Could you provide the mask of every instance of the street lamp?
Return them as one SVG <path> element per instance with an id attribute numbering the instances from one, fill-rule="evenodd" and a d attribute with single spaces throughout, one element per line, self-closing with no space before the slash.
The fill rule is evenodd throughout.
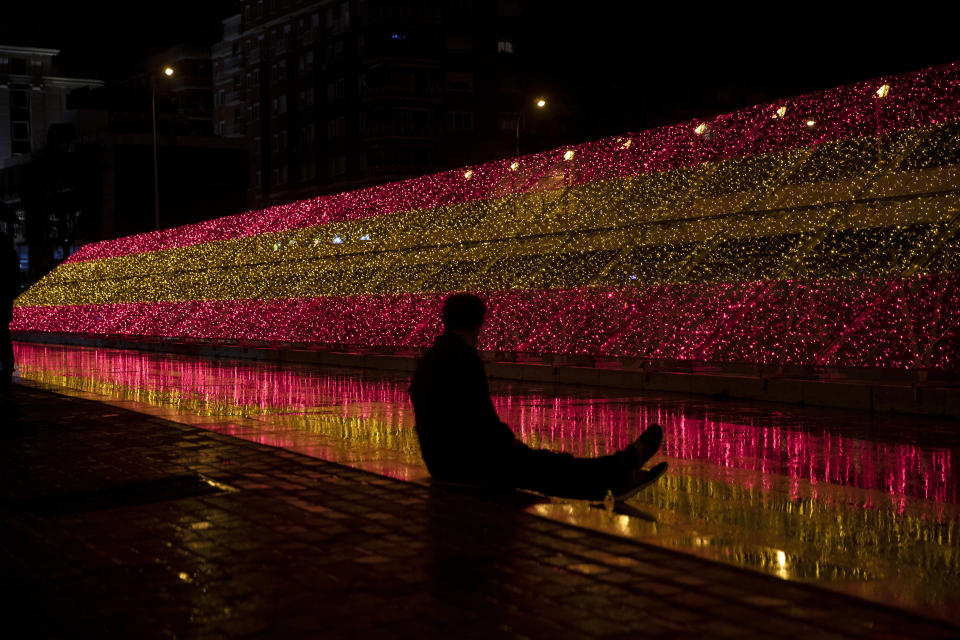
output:
<path id="1" fill-rule="evenodd" d="M 154 185 L 154 223 L 156 231 L 160 229 L 159 199 L 158 184 L 158 159 L 156 101 L 156 93 L 157 85 L 155 77 L 151 72 L 152 104 L 151 114 L 152 118 L 153 161 Z M 163 74 L 168 78 L 173 76 L 175 72 L 173 67 L 167 65 L 163 70 Z"/>
<path id="2" fill-rule="evenodd" d="M 520 131 L 521 121 L 525 112 L 522 109 L 518 115 L 516 125 L 516 156 L 520 157 Z M 542 109 L 546 107 L 548 101 L 543 97 L 539 97 L 535 99 L 534 104 L 538 109 Z"/>

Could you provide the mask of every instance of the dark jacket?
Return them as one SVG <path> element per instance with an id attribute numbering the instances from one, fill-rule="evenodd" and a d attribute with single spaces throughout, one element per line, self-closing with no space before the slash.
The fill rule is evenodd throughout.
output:
<path id="1" fill-rule="evenodd" d="M 477 351 L 455 333 L 445 333 L 437 338 L 419 361 L 411 382 L 410 393 L 416 418 L 416 428 L 423 458 L 432 476 L 442 480 L 468 482 L 486 481 L 492 478 L 505 453 L 514 445 L 515 436 L 510 428 L 499 419 L 490 397 L 484 366 Z"/>

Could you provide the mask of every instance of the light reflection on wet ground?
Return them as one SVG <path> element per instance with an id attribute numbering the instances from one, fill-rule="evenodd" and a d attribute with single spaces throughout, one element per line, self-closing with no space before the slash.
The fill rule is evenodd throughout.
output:
<path id="1" fill-rule="evenodd" d="M 529 509 L 538 514 L 638 539 L 795 580 L 806 581 L 946 619 L 958 619 L 960 576 L 958 472 L 953 462 L 960 453 L 960 437 L 955 422 L 747 403 L 724 403 L 678 395 L 643 396 L 609 389 L 549 386 L 490 381 L 500 416 L 529 444 L 584 455 L 601 455 L 626 445 L 650 422 L 659 422 L 667 430 L 662 455 L 672 466 L 664 480 L 615 513 L 570 501 L 545 501 Z M 420 460 L 405 376 L 249 362 L 227 362 L 125 351 L 19 344 L 17 350 L 21 377 L 60 392 L 85 396 L 185 423 L 408 480 L 423 481 L 428 477 Z"/>

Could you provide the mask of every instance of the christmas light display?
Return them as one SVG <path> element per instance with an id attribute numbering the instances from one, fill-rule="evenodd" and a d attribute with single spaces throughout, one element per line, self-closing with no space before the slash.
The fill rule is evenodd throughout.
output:
<path id="1" fill-rule="evenodd" d="M 719 362 L 960 370 L 960 192 L 960 62 L 754 107 L 704 121 L 680 124 L 526 156 L 84 247 L 17 300 L 14 330 L 318 343 L 346 346 L 424 347 L 439 329 L 437 312 L 441 299 L 451 291 L 479 291 L 489 300 L 492 314 L 480 347 L 488 350 Z"/>

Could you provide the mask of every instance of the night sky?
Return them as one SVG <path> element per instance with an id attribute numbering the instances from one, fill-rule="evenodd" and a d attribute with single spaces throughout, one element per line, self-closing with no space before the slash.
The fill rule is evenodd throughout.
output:
<path id="1" fill-rule="evenodd" d="M 571 129 L 588 138 L 726 112 L 761 102 L 960 59 L 960 41 L 955 34 L 955 12 L 911 2 L 891 15 L 877 9 L 878 5 L 863 5 L 854 16 L 837 18 L 842 3 L 812 5 L 773 3 L 738 14 L 725 4 L 702 8 L 695 4 L 651 10 L 648 2 L 590 2 L 574 5 L 538 0 L 529 3 L 527 57 L 540 87 L 570 106 Z M 5 8 L 0 21 L 0 43 L 28 43 L 62 49 L 60 61 L 66 73 L 119 79 L 143 64 L 146 55 L 181 42 L 217 40 L 221 19 L 234 11 L 234 0 L 169 0 L 159 3 L 21 2 Z M 103 13 L 89 10 L 100 5 Z"/>

